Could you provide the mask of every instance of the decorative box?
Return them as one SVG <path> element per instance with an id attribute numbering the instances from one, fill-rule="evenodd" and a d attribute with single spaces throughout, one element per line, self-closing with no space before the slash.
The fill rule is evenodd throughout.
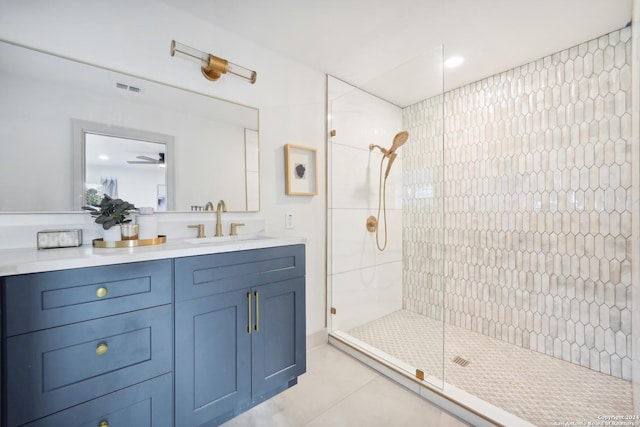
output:
<path id="1" fill-rule="evenodd" d="M 37 233 L 37 248 L 40 249 L 59 248 L 70 247 L 78 247 L 82 245 L 82 229 L 75 229 L 71 230 L 45 230 Z"/>

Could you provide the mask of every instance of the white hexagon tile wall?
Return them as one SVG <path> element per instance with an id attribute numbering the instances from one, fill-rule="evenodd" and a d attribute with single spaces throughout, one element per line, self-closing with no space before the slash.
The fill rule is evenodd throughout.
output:
<path id="1" fill-rule="evenodd" d="M 413 141 L 405 147 L 403 179 L 403 279 L 405 308 L 460 326 L 621 378 L 631 378 L 631 101 L 631 29 L 626 28 L 405 108 L 404 119 Z"/>

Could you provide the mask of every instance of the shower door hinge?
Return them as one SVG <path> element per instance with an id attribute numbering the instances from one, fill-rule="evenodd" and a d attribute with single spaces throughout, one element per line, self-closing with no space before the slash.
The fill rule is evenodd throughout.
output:
<path id="1" fill-rule="evenodd" d="M 424 372 L 422 370 L 418 369 L 416 369 L 416 373 L 415 374 L 418 379 L 422 381 L 424 380 Z"/>
<path id="2" fill-rule="evenodd" d="M 337 312 L 336 308 L 335 307 L 331 307 L 330 312 L 335 315 Z"/>
<path id="3" fill-rule="evenodd" d="M 330 136 L 333 137 L 337 136 L 336 135 L 336 130 L 331 130 L 330 132 Z"/>

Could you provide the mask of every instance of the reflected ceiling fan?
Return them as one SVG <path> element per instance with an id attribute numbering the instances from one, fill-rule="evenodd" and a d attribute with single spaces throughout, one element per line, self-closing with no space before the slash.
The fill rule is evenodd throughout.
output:
<path id="1" fill-rule="evenodd" d="M 127 163 L 132 164 L 151 164 L 164 165 L 165 161 L 165 153 L 158 153 L 159 157 L 156 159 L 143 155 L 139 156 L 136 156 L 136 159 L 141 159 L 139 160 L 131 160 L 127 161 Z"/>

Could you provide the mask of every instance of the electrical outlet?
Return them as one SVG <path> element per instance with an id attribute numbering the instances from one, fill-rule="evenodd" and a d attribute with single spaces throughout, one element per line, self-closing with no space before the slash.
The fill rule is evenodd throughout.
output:
<path id="1" fill-rule="evenodd" d="M 287 213 L 285 217 L 285 228 L 288 229 L 293 229 L 295 228 L 294 221 L 294 214 L 292 213 Z"/>

